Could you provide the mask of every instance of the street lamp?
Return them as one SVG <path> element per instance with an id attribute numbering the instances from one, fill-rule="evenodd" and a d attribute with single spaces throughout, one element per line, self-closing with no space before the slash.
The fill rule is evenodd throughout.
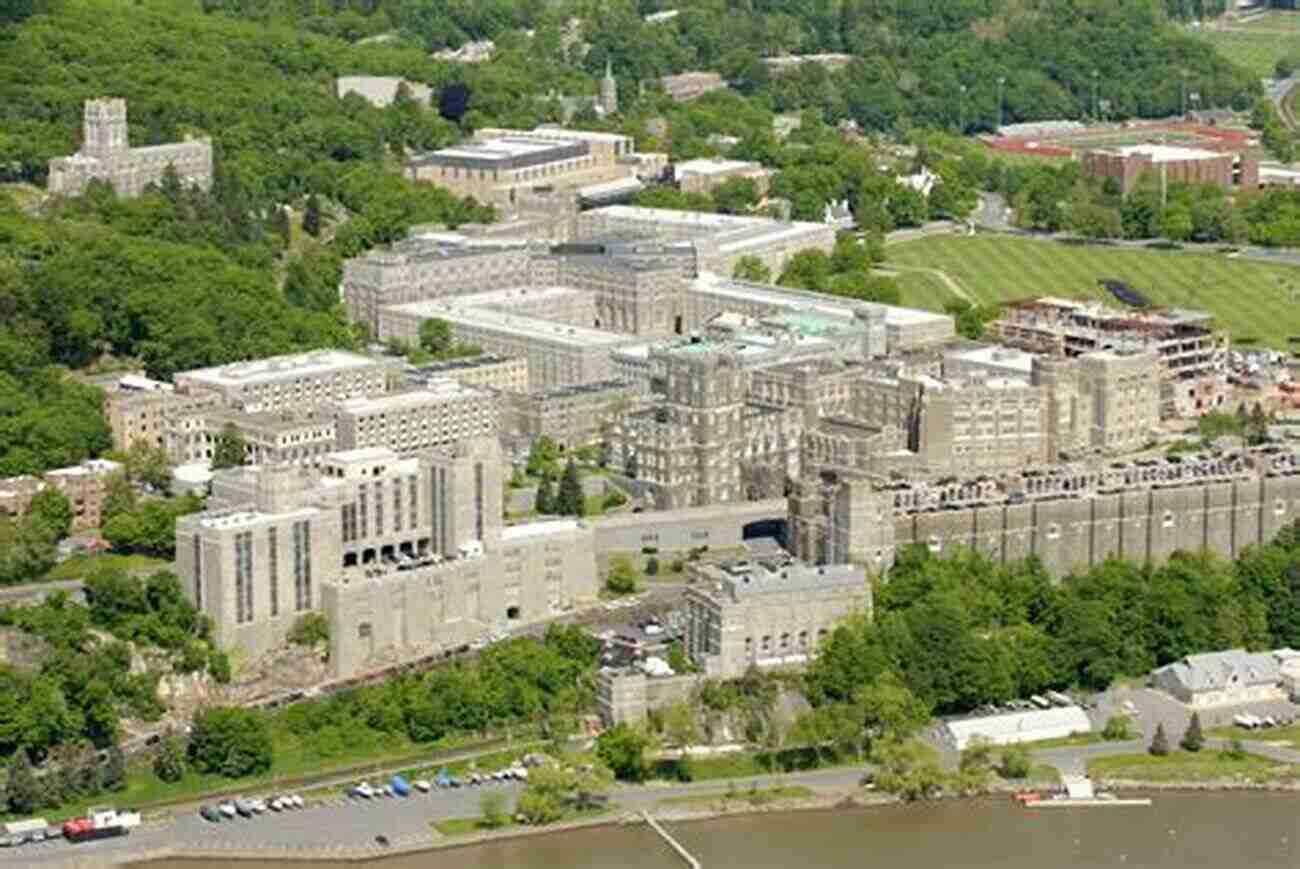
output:
<path id="1" fill-rule="evenodd" d="M 1004 86 L 1007 79 L 1003 76 L 997 77 L 998 91 L 998 127 L 1004 126 Z"/>

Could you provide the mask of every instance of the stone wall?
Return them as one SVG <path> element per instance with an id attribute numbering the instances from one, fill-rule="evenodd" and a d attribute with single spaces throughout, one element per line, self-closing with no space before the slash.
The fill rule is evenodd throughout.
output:
<path id="1" fill-rule="evenodd" d="M 598 556 L 617 551 L 638 551 L 645 547 L 664 549 L 683 549 L 706 545 L 712 548 L 739 546 L 743 544 L 745 525 L 756 522 L 784 523 L 786 516 L 786 502 L 782 499 L 765 500 L 724 505 L 630 514 L 591 520 L 595 535 L 595 550 Z"/>

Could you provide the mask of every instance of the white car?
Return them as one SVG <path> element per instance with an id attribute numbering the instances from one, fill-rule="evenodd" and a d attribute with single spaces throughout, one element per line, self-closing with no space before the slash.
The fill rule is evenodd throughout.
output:
<path id="1" fill-rule="evenodd" d="M 412 783 L 415 788 L 423 793 L 428 793 L 431 789 L 431 785 L 429 781 L 422 779 L 417 779 Z"/>
<path id="2" fill-rule="evenodd" d="M 254 813 L 259 814 L 265 813 L 268 809 L 267 803 L 261 799 L 254 799 L 250 801 L 251 807 Z"/>
<path id="3" fill-rule="evenodd" d="M 218 809 L 225 818 L 234 818 L 237 813 L 236 807 L 232 801 L 227 801 L 219 804 Z"/>
<path id="4" fill-rule="evenodd" d="M 299 794 L 292 794 L 290 797 L 294 807 L 300 809 L 305 807 L 305 801 Z"/>

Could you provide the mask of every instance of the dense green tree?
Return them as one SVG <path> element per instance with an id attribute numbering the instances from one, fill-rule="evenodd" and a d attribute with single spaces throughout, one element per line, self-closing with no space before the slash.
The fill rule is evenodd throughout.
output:
<path id="1" fill-rule="evenodd" d="M 127 784 L 127 770 L 125 754 L 119 744 L 114 743 L 108 750 L 102 771 L 102 779 L 101 784 L 103 789 L 109 791 L 121 791 L 125 789 Z"/>
<path id="2" fill-rule="evenodd" d="M 235 467 L 245 464 L 247 460 L 247 447 L 242 432 L 232 423 L 227 423 L 217 435 L 214 441 L 210 465 L 213 470 Z"/>
<path id="3" fill-rule="evenodd" d="M 40 801 L 39 787 L 26 751 L 18 750 L 13 754 L 8 763 L 5 793 L 9 811 L 17 815 L 28 815 L 36 809 Z"/>
<path id="4" fill-rule="evenodd" d="M 263 713 L 248 709 L 215 706 L 202 709 L 194 716 L 188 751 L 188 760 L 198 772 L 220 774 L 227 777 L 236 778 L 266 772 L 270 767 L 273 755 L 273 744 L 269 725 Z"/>
<path id="5" fill-rule="evenodd" d="M 771 271 L 761 259 L 752 255 L 744 255 L 738 259 L 733 270 L 733 277 L 740 280 L 762 283 L 771 283 Z"/>
<path id="6" fill-rule="evenodd" d="M 645 779 L 649 771 L 644 754 L 650 742 L 645 734 L 626 724 L 620 723 L 608 729 L 597 738 L 596 745 L 596 754 L 620 780 L 637 782 Z"/>
<path id="7" fill-rule="evenodd" d="M 186 754 L 185 749 L 179 737 L 173 732 L 169 731 L 162 738 L 154 749 L 152 764 L 152 769 L 157 778 L 165 782 L 175 782 L 180 780 L 184 777 L 186 770 Z"/>
<path id="8" fill-rule="evenodd" d="M 534 503 L 534 511 L 540 515 L 547 515 L 557 512 L 558 505 L 552 482 L 549 476 L 545 476 L 538 482 Z"/>
<path id="9" fill-rule="evenodd" d="M 45 486 L 32 497 L 28 507 L 28 520 L 41 530 L 46 535 L 60 541 L 70 533 L 73 517 L 73 508 L 67 497 L 59 490 L 52 486 Z"/>
<path id="10" fill-rule="evenodd" d="M 1189 752 L 1199 752 L 1204 745 L 1204 737 L 1198 713 L 1193 712 L 1189 724 L 1180 741 L 1180 747 Z"/>
<path id="11" fill-rule="evenodd" d="M 1150 754 L 1157 757 L 1162 757 L 1170 754 L 1170 747 L 1168 739 L 1162 723 L 1158 723 L 1157 728 L 1148 749 Z"/>
<path id="12" fill-rule="evenodd" d="M 582 516 L 585 512 L 585 499 L 577 466 L 574 460 L 570 458 L 561 477 L 554 507 L 552 511 L 561 515 Z"/>
<path id="13" fill-rule="evenodd" d="M 314 192 L 308 195 L 305 203 L 302 224 L 303 231 L 313 237 L 319 237 L 321 230 L 321 209 L 319 197 Z"/>
<path id="14" fill-rule="evenodd" d="M 636 572 L 630 560 L 626 556 L 616 555 L 610 558 L 609 567 L 605 585 L 607 590 L 615 594 L 621 595 L 634 593 L 637 589 Z"/>

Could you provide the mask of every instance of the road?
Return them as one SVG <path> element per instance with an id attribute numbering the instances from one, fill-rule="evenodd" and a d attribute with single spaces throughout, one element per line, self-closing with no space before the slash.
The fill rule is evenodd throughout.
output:
<path id="1" fill-rule="evenodd" d="M 496 783 L 476 788 L 440 790 L 403 799 L 354 800 L 338 795 L 303 810 L 211 824 L 191 813 L 138 829 L 127 837 L 73 845 L 59 840 L 0 852 L 0 865 L 54 866 L 75 861 L 83 865 L 104 865 L 132 854 L 168 848 L 192 852 L 232 852 L 263 851 L 267 857 L 307 852 L 353 856 L 360 849 L 383 850 L 373 842 L 376 835 L 385 835 L 394 846 L 432 844 L 443 838 L 429 827 L 431 820 L 477 816 L 482 795 L 493 790 L 505 793 L 511 806 L 522 787 L 517 783 Z M 728 781 L 709 781 L 700 783 L 616 787 L 610 797 L 618 809 L 631 812 L 654 809 L 661 800 L 673 797 L 726 792 Z M 737 789 L 783 785 L 801 785 L 821 790 L 850 791 L 858 788 L 864 769 L 851 767 L 786 774 L 749 777 L 735 781 Z"/>

